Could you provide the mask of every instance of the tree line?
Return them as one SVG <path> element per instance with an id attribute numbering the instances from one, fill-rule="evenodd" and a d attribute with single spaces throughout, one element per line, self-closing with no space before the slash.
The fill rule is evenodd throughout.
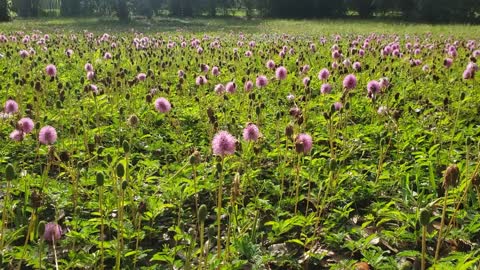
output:
<path id="1" fill-rule="evenodd" d="M 349 16 L 358 16 L 362 18 L 368 18 L 375 16 L 396 17 L 413 21 L 432 22 L 480 22 L 480 0 L 474 0 L 0 0 L 0 22 L 10 19 L 13 13 L 23 17 L 36 17 L 42 15 L 42 3 L 48 2 L 56 4 L 60 16 L 96 16 L 115 15 L 121 20 L 127 21 L 133 16 L 144 16 L 150 18 L 159 14 L 168 14 L 172 16 L 185 17 L 229 15 L 236 15 L 235 11 L 243 11 L 247 17 L 257 16 L 275 18 L 341 18 Z"/>

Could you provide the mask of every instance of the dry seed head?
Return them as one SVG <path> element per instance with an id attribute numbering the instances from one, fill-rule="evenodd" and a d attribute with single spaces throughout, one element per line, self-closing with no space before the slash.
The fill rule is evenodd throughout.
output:
<path id="1" fill-rule="evenodd" d="M 443 184 L 444 188 L 455 186 L 458 184 L 460 176 L 460 172 L 458 167 L 454 164 L 451 164 L 446 170 L 444 176 L 444 180 Z"/>

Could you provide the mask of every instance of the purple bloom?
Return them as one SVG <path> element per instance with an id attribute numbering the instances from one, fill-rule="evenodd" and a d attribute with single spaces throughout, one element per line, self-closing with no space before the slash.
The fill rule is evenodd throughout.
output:
<path id="1" fill-rule="evenodd" d="M 112 57 L 111 53 L 107 52 L 104 54 L 104 59 L 108 60 L 112 58 Z"/>
<path id="2" fill-rule="evenodd" d="M 22 131 L 15 129 L 17 130 L 15 130 L 9 135 L 10 139 L 12 139 L 14 141 L 22 141 L 24 138 L 24 133 Z"/>
<path id="3" fill-rule="evenodd" d="M 90 79 L 90 81 L 94 79 L 95 75 L 95 72 L 91 71 L 88 71 L 86 76 L 89 81 Z"/>
<path id="4" fill-rule="evenodd" d="M 203 76 L 198 76 L 196 79 L 196 85 L 200 86 L 206 84 L 208 82 L 206 78 Z"/>
<path id="5" fill-rule="evenodd" d="M 215 65 L 212 69 L 212 75 L 216 76 L 220 75 L 220 71 L 218 67 L 216 66 Z"/>
<path id="6" fill-rule="evenodd" d="M 268 80 L 265 76 L 261 75 L 256 78 L 256 85 L 258 88 L 262 88 L 266 86 L 268 84 Z"/>
<path id="7" fill-rule="evenodd" d="M 227 92 L 230 93 L 234 93 L 236 90 L 236 84 L 233 82 L 228 82 L 225 87 Z"/>
<path id="8" fill-rule="evenodd" d="M 55 77 L 57 72 L 57 70 L 55 66 L 56 65 L 50 64 L 48 66 L 47 64 L 46 71 L 47 75 L 52 76 L 50 77 Z"/>
<path id="9" fill-rule="evenodd" d="M 300 149 L 304 152 L 302 153 L 307 154 L 312 148 L 313 143 L 312 138 L 310 135 L 303 133 L 297 136 L 295 140 L 296 144 L 296 146 L 298 145 L 302 145 L 302 147 Z M 299 148 L 297 146 L 297 151 Z"/>
<path id="10" fill-rule="evenodd" d="M 178 72 L 178 76 L 179 78 L 183 78 L 185 74 L 183 70 L 179 70 Z"/>
<path id="11" fill-rule="evenodd" d="M 388 88 L 390 84 L 389 79 L 386 77 L 382 78 L 381 77 L 380 82 L 381 88 L 384 89 Z"/>
<path id="12" fill-rule="evenodd" d="M 301 72 L 304 73 L 308 73 L 309 69 L 310 71 L 310 66 L 308 65 L 303 65 L 305 66 L 301 67 Z"/>
<path id="13" fill-rule="evenodd" d="M 217 94 L 221 94 L 225 92 L 225 86 L 222 84 L 217 84 L 214 89 L 214 90 Z"/>
<path id="14" fill-rule="evenodd" d="M 330 74 L 331 73 L 327 70 L 329 69 L 324 68 L 319 72 L 318 77 L 321 80 L 327 80 L 329 78 Z"/>
<path id="15" fill-rule="evenodd" d="M 246 127 L 243 131 L 243 137 L 245 141 L 257 141 L 260 136 L 260 132 L 258 128 L 255 124 L 252 123 L 248 123 Z"/>
<path id="16" fill-rule="evenodd" d="M 333 105 L 336 111 L 338 111 L 342 109 L 343 108 L 343 104 L 340 102 L 335 102 Z"/>
<path id="17" fill-rule="evenodd" d="M 5 113 L 9 113 L 13 114 L 18 112 L 19 108 L 18 104 L 13 100 L 10 99 L 6 101 L 4 108 Z"/>
<path id="18" fill-rule="evenodd" d="M 266 67 L 269 69 L 274 69 L 275 67 L 276 66 L 274 61 L 272 60 L 268 60 L 266 64 Z"/>
<path id="19" fill-rule="evenodd" d="M 89 72 L 93 72 L 94 68 L 93 70 L 93 65 L 89 63 L 86 63 L 84 67 L 85 71 Z"/>
<path id="20" fill-rule="evenodd" d="M 34 122 L 30 118 L 26 117 L 21 119 L 20 119 L 17 124 L 17 129 L 22 131 L 24 133 L 29 133 L 33 130 L 34 126 Z"/>
<path id="21" fill-rule="evenodd" d="M 352 68 L 356 71 L 361 71 L 361 63 L 359 62 L 354 62 L 352 66 Z"/>
<path id="22" fill-rule="evenodd" d="M 237 141 L 231 134 L 226 131 L 219 131 L 214 137 L 212 141 L 212 147 L 214 156 L 215 155 L 223 156 L 230 155 L 234 154 L 236 146 L 236 141 Z"/>
<path id="23" fill-rule="evenodd" d="M 331 93 L 332 89 L 332 86 L 328 83 L 324 83 L 326 84 L 322 84 L 321 89 L 322 90 L 320 90 L 322 94 L 327 94 Z"/>
<path id="24" fill-rule="evenodd" d="M 381 88 L 380 82 L 373 80 L 367 84 L 367 88 L 368 94 L 369 96 L 373 96 L 378 93 L 380 92 Z"/>
<path id="25" fill-rule="evenodd" d="M 284 80 L 287 76 L 287 69 L 285 67 L 281 66 L 282 67 L 277 68 L 275 74 L 277 79 L 280 80 Z"/>
<path id="26" fill-rule="evenodd" d="M 472 69 L 468 69 L 467 67 L 463 73 L 463 79 L 467 80 L 469 79 L 473 79 L 474 77 L 474 71 Z"/>
<path id="27" fill-rule="evenodd" d="M 302 81 L 304 85 L 306 87 L 308 87 L 310 84 L 310 78 L 309 77 L 305 77 L 305 79 L 304 77 Z"/>
<path id="28" fill-rule="evenodd" d="M 453 63 L 453 59 L 449 58 L 445 58 L 443 63 L 445 67 L 445 68 L 449 68 L 451 67 Z"/>
<path id="29" fill-rule="evenodd" d="M 158 112 L 165 113 L 169 112 L 171 110 L 171 106 L 170 102 L 166 99 L 162 97 L 157 99 L 156 99 L 155 103 L 155 107 Z"/>
<path id="30" fill-rule="evenodd" d="M 39 142 L 46 145 L 55 143 L 55 142 L 57 139 L 57 134 L 55 128 L 54 128 L 50 126 L 46 126 L 42 128 L 39 133 Z"/>
<path id="31" fill-rule="evenodd" d="M 53 222 L 50 222 L 45 225 L 45 228 L 43 237 L 45 241 L 50 242 L 54 242 L 58 241 L 61 237 L 62 233 L 62 229 L 61 226 Z"/>
<path id="32" fill-rule="evenodd" d="M 357 81 L 356 77 L 352 74 L 350 74 L 346 76 L 343 81 L 343 87 L 348 90 L 354 89 L 357 85 Z"/>
<path id="33" fill-rule="evenodd" d="M 144 81 L 146 78 L 148 76 L 144 73 L 140 73 L 137 75 L 137 79 L 140 81 Z"/>
<path id="34" fill-rule="evenodd" d="M 246 92 L 248 92 L 252 90 L 253 88 L 253 83 L 252 81 L 248 81 L 246 82 L 245 83 L 244 88 Z"/>

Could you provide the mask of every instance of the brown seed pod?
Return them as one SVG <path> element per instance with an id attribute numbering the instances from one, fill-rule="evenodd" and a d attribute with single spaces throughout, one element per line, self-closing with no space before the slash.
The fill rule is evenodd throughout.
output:
<path id="1" fill-rule="evenodd" d="M 458 184 L 460 176 L 460 172 L 458 167 L 454 164 L 451 164 L 446 170 L 444 174 L 444 180 L 443 184 L 444 188 L 455 186 Z"/>

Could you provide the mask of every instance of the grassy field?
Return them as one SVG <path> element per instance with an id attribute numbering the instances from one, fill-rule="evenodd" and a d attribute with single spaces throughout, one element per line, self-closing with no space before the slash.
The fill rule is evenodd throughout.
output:
<path id="1" fill-rule="evenodd" d="M 270 20 L 254 19 L 250 20 L 239 18 L 199 19 L 178 19 L 165 17 L 148 20 L 139 19 L 129 24 L 120 24 L 115 19 L 81 18 L 61 18 L 55 19 L 49 18 L 34 20 L 19 19 L 9 23 L 0 23 L 0 30 L 6 31 L 31 30 L 35 29 L 52 32 L 57 30 L 64 31 L 80 31 L 87 30 L 95 32 L 129 32 L 133 29 L 144 33 L 167 32 L 210 33 L 236 32 L 255 33 L 283 33 L 303 35 L 323 35 L 339 33 L 370 34 L 368 33 L 421 34 L 428 33 L 448 35 L 469 38 L 476 38 L 480 33 L 480 26 L 464 25 L 442 25 L 416 24 L 393 21 L 372 20 L 368 21 L 361 20 Z"/>
<path id="2" fill-rule="evenodd" d="M 0 25 L 0 214 L 0 269 L 220 269 L 224 270 L 343 269 L 397 269 L 472 270 L 480 268 L 480 93 L 479 89 L 480 27 L 460 25 L 418 25 L 379 21 L 311 21 L 165 18 L 122 25 L 114 20 L 83 19 L 18 20 Z"/>

